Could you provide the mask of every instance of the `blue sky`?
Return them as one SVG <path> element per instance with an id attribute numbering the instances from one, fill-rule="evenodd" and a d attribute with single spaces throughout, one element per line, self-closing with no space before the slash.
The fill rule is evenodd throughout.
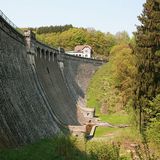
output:
<path id="1" fill-rule="evenodd" d="M 123 31 L 123 30 L 127 31 L 130 35 L 136 29 L 135 24 L 139 24 L 137 17 L 141 13 L 143 8 L 142 5 L 146 0 L 0 0 L 0 9 L 19 27 L 34 27 L 50 25 L 57 25 L 72 24 L 77 27 L 86 27 L 86 28 L 90 27 L 94 28 L 103 32 L 110 32 L 114 34 L 119 31 Z"/>

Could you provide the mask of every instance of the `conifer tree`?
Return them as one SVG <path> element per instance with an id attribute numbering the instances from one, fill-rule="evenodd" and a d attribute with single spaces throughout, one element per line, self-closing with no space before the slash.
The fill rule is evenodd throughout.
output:
<path id="1" fill-rule="evenodd" d="M 146 0 L 146 4 L 145 2 L 144 7 L 143 13 L 138 17 L 139 21 L 140 19 L 141 25 L 137 27 L 137 32 L 135 33 L 136 43 L 136 50 L 135 52 L 137 56 L 138 62 L 137 61 L 138 73 L 136 79 L 135 100 L 134 108 L 139 114 L 139 125 L 141 132 L 143 127 L 144 128 L 145 128 L 150 120 L 155 116 L 157 111 L 150 103 L 160 92 L 160 0 Z"/>

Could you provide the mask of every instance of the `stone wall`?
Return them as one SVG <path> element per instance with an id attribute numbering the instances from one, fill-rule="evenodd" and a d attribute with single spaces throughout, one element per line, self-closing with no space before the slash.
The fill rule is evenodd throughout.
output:
<path id="1" fill-rule="evenodd" d="M 77 111 L 76 105 L 75 101 L 72 100 L 72 96 L 69 91 L 64 80 L 60 69 L 56 57 L 54 60 L 48 61 L 48 57 L 44 58 L 44 56 L 40 57 L 38 54 L 36 58 L 35 56 L 35 67 L 40 83 L 43 87 L 49 104 L 50 104 L 52 110 L 55 114 L 58 119 L 65 125 L 79 125 Z"/>
<path id="2" fill-rule="evenodd" d="M 35 71 L 30 64 L 28 59 L 24 40 L 22 36 L 17 33 L 11 26 L 7 26 L 7 24 L 0 18 L 0 72 L 0 147 L 6 147 L 17 146 L 23 144 L 32 142 L 37 139 L 42 138 L 53 135 L 56 133 L 61 132 L 59 128 L 52 112 L 49 108 L 50 107 L 43 96 L 38 83 Z M 20 38 L 15 39 L 19 36 Z"/>
<path id="3" fill-rule="evenodd" d="M 76 57 L 69 55 L 64 55 L 63 59 L 64 67 L 64 73 L 66 82 L 70 91 L 73 95 L 71 96 L 75 99 L 76 99 L 77 104 L 82 107 L 86 107 L 85 104 L 85 97 L 88 85 L 91 78 L 99 67 L 102 65 L 102 62 L 91 59 Z"/>
<path id="4" fill-rule="evenodd" d="M 0 147 L 13 147 L 33 142 L 38 139 L 51 136 L 65 130 L 67 133 L 68 129 L 67 126 L 78 125 L 84 124 L 85 120 L 84 113 L 85 109 L 83 109 L 83 113 L 76 107 L 78 106 L 85 107 L 85 97 L 86 91 L 90 78 L 103 62 L 94 60 L 74 57 L 66 55 L 59 50 L 50 47 L 36 40 L 34 36 L 30 32 L 26 32 L 25 36 L 22 35 L 13 28 L 0 16 Z M 86 111 L 92 113 L 92 111 Z"/>

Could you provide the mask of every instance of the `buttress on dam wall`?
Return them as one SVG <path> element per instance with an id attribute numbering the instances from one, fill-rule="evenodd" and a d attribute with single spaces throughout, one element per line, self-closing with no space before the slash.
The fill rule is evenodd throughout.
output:
<path id="1" fill-rule="evenodd" d="M 14 147 L 36 141 L 38 139 L 48 137 L 59 133 L 68 131 L 69 126 L 82 126 L 94 116 L 89 113 L 93 114 L 93 109 L 87 109 L 85 105 L 85 96 L 87 87 L 90 79 L 95 72 L 103 63 L 102 61 L 88 59 L 66 55 L 63 51 L 52 48 L 36 40 L 35 36 L 31 31 L 27 31 L 24 35 L 21 34 L 13 27 L 0 15 L 0 148 L 5 147 Z"/>

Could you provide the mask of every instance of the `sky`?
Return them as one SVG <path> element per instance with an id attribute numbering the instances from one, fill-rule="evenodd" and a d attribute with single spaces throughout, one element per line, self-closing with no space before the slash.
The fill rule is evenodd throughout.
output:
<path id="1" fill-rule="evenodd" d="M 35 27 L 55 25 L 60 25 L 71 24 L 76 27 L 95 28 L 93 29 L 99 30 L 103 32 L 109 32 L 113 34 L 120 31 L 127 31 L 132 36 L 132 32 L 136 30 L 136 25 L 139 25 L 139 20 L 138 22 L 137 16 L 141 14 L 143 9 L 143 4 L 146 0 L 0 0 L 0 8 L 11 21 L 19 27 Z"/>

